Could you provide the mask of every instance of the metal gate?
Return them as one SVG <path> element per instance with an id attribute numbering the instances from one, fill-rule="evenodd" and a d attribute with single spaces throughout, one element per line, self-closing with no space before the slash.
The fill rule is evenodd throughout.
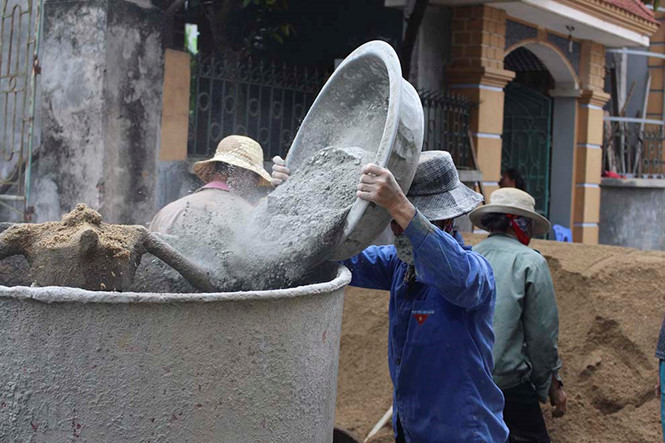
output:
<path id="1" fill-rule="evenodd" d="M 199 56 L 192 71 L 192 99 L 188 139 L 188 154 L 192 157 L 211 156 L 221 138 L 233 134 L 246 135 L 255 139 L 262 145 L 267 160 L 276 155 L 285 155 L 302 121 L 327 78 L 325 71 L 303 67 L 249 60 L 237 61 L 228 61 L 222 55 L 214 56 Z M 425 120 L 424 150 L 444 149 L 450 151 L 458 168 L 467 169 L 472 167 L 468 132 L 471 104 L 467 99 L 444 91 L 420 91 Z"/>
<path id="2" fill-rule="evenodd" d="M 518 84 L 510 83 L 505 90 L 505 97 L 502 152 L 502 169 L 515 168 L 521 173 L 526 183 L 526 189 L 534 198 L 536 202 L 536 211 L 547 217 L 549 212 L 550 177 L 551 117 L 552 103 L 551 98 L 547 97 L 532 89 Z"/>
<path id="3" fill-rule="evenodd" d="M 423 106 L 425 129 L 423 145 L 423 150 L 445 150 L 450 153 L 458 169 L 474 169 L 471 153 L 470 141 L 468 136 L 470 115 L 472 103 L 464 97 L 444 91 L 430 91 L 420 90 L 419 94 Z"/>
<path id="4" fill-rule="evenodd" d="M 33 147 L 36 77 L 39 72 L 38 51 L 43 0 L 0 0 L 1 7 L 0 26 L 0 205 L 13 213 L 12 219 L 29 219 L 30 173 L 33 156 Z"/>
<path id="5" fill-rule="evenodd" d="M 210 156 L 215 150 L 218 142 L 224 137 L 231 134 L 247 135 L 258 141 L 263 147 L 267 158 L 277 155 L 283 155 L 294 137 L 301 122 L 327 77 L 323 72 L 303 67 L 288 66 L 284 64 L 244 61 L 229 61 L 222 57 L 200 56 L 196 61 L 197 65 L 193 73 L 193 83 L 196 92 L 194 108 L 190 120 L 188 150 L 190 156 Z"/>

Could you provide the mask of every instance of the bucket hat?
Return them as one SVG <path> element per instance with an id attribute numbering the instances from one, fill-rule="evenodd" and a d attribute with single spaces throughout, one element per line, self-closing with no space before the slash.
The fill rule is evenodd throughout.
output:
<path id="1" fill-rule="evenodd" d="M 426 151 L 421 153 L 415 176 L 407 197 L 418 210 L 429 220 L 441 220 L 455 218 L 469 212 L 482 202 L 483 197 L 460 182 L 457 170 L 450 154 L 445 151 Z"/>
<path id="2" fill-rule="evenodd" d="M 270 186 L 271 175 L 263 168 L 263 151 L 259 143 L 248 137 L 237 135 L 233 135 L 223 138 L 219 143 L 212 159 L 198 162 L 194 164 L 193 169 L 194 173 L 205 182 L 209 182 L 214 174 L 214 165 L 218 162 L 222 162 L 251 171 L 257 174 L 261 177 L 260 186 Z"/>
<path id="3" fill-rule="evenodd" d="M 535 211 L 535 200 L 530 194 L 515 188 L 502 188 L 493 192 L 490 196 L 490 203 L 484 206 L 477 208 L 468 215 L 473 224 L 483 229 L 487 229 L 482 223 L 482 217 L 487 214 L 493 213 L 510 214 L 530 218 L 533 222 L 533 236 L 542 235 L 550 231 L 551 225 L 547 219 Z"/>

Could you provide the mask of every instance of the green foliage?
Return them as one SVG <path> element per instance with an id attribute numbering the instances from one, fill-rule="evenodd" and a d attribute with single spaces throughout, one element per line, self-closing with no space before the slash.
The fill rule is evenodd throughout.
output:
<path id="1" fill-rule="evenodd" d="M 252 10 L 256 26 L 253 26 L 246 39 L 247 45 L 255 50 L 262 51 L 267 50 L 272 41 L 280 44 L 284 44 L 286 38 L 296 33 L 295 30 L 291 24 L 284 21 L 285 16 L 288 9 L 288 0 L 243 0 L 242 7 L 243 8 Z"/>
<path id="2" fill-rule="evenodd" d="M 262 52 L 268 52 L 277 45 L 283 45 L 287 39 L 295 34 L 294 28 L 288 21 L 288 0 L 187 0 L 185 8 L 187 23 L 197 23 L 199 30 L 199 49 L 205 52 L 223 52 L 246 56 Z"/>

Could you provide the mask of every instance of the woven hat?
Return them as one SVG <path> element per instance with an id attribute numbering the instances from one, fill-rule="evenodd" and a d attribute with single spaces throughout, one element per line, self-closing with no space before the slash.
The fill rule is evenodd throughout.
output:
<path id="1" fill-rule="evenodd" d="M 417 209 L 429 220 L 441 220 L 455 218 L 469 212 L 482 202 L 483 197 L 460 182 L 458 173 L 450 154 L 445 151 L 423 151 L 420 156 L 414 179 L 407 196 Z"/>
<path id="2" fill-rule="evenodd" d="M 270 186 L 271 175 L 263 168 L 263 151 L 259 143 L 248 137 L 237 135 L 231 135 L 221 140 L 218 145 L 213 158 L 208 160 L 198 162 L 194 164 L 193 169 L 194 173 L 205 182 L 210 182 L 214 173 L 214 166 L 216 162 L 222 162 L 251 171 L 257 174 L 261 177 L 260 186 Z"/>
<path id="3" fill-rule="evenodd" d="M 542 235 L 550 231 L 551 225 L 547 219 L 535 211 L 535 200 L 531 195 L 521 190 L 514 188 L 502 188 L 493 192 L 490 196 L 490 204 L 478 208 L 469 214 L 469 218 L 473 224 L 483 229 L 487 229 L 482 224 L 482 217 L 486 214 L 493 213 L 510 214 L 530 218 L 533 222 L 533 236 Z"/>

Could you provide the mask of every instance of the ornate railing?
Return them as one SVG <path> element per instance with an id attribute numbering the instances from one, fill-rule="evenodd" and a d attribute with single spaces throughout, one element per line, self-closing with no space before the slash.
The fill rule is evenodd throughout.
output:
<path id="1" fill-rule="evenodd" d="M 639 123 L 627 122 L 605 122 L 604 153 L 604 169 L 630 177 L 653 178 L 665 178 L 665 153 L 663 147 L 665 140 L 665 127 L 646 126 Z"/>
<path id="2" fill-rule="evenodd" d="M 193 73 L 193 84 L 195 88 L 195 101 L 190 118 L 188 153 L 193 156 L 208 156 L 214 151 L 219 140 L 230 134 L 246 135 L 255 139 L 262 145 L 267 158 L 283 153 L 294 137 L 301 122 L 326 79 L 324 73 L 315 69 L 252 61 L 233 62 L 213 57 L 199 57 Z"/>
<path id="3" fill-rule="evenodd" d="M 262 144 L 267 160 L 275 155 L 284 155 L 294 137 L 302 121 L 327 77 L 324 72 L 314 69 L 253 61 L 233 62 L 214 57 L 198 57 L 192 73 L 192 102 L 189 127 L 188 151 L 190 156 L 197 157 L 208 156 L 213 153 L 219 140 L 230 134 L 248 135 Z M 468 132 L 471 103 L 462 97 L 439 91 L 420 91 L 425 117 L 424 150 L 444 149 L 450 152 L 459 168 L 471 168 L 472 164 Z"/>
<path id="4" fill-rule="evenodd" d="M 425 128 L 423 150 L 445 150 L 450 152 L 456 165 L 460 169 L 474 169 L 473 162 L 468 134 L 470 114 L 472 103 L 463 97 L 442 91 L 419 91 L 424 110 Z"/>

